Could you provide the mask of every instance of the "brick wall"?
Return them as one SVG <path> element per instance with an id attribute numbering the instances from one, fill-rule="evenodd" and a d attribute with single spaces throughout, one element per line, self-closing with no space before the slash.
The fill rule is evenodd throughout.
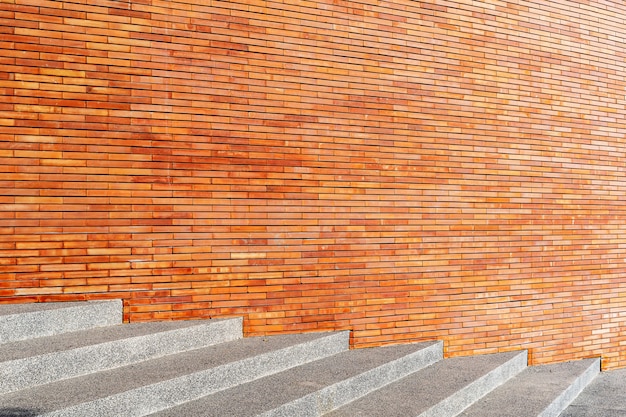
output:
<path id="1" fill-rule="evenodd" d="M 612 0 L 305 1 L 109 0 L 88 1 L 0 0 L 0 303 L 123 298 L 127 320 L 135 321 L 243 315 L 248 335 L 351 328 L 355 347 L 440 338 L 449 356 L 529 348 L 533 364 L 602 355 L 604 367 L 626 367 L 622 322 L 626 317 L 626 128 L 624 112 L 626 84 L 626 5 Z"/>

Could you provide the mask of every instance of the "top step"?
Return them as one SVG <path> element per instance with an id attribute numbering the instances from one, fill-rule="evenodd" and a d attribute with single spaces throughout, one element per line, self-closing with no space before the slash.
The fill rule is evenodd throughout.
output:
<path id="1" fill-rule="evenodd" d="M 70 302 L 46 303 L 16 304 L 0 305 L 0 345 L 17 341 L 54 335 L 99 327 L 122 324 L 123 315 L 122 300 L 106 300 L 104 301 Z"/>

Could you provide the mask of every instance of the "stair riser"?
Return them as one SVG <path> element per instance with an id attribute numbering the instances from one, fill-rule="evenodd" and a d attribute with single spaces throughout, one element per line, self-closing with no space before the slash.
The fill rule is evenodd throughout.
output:
<path id="1" fill-rule="evenodd" d="M 7 362 L 0 364 L 0 394 L 48 383 L 58 380 L 128 365 L 153 358 L 208 346 L 242 338 L 242 320 L 238 319 L 220 320 L 181 329 L 119 340 L 81 348 Z"/>
<path id="2" fill-rule="evenodd" d="M 123 415 L 128 417 L 133 416 L 142 416 L 160 411 L 170 407 L 200 398 L 206 395 L 288 369 L 295 366 L 330 356 L 348 349 L 349 335 L 348 331 L 338 333 L 329 333 L 326 337 L 242 360 L 208 370 L 139 388 L 101 399 L 45 414 L 46 417 L 71 417 Z"/>
<path id="3" fill-rule="evenodd" d="M 16 310 L 16 314 L 0 314 L 0 344 L 41 337 L 94 328 L 121 324 L 123 316 L 122 302 L 118 299 L 109 301 L 100 301 L 76 303 L 52 303 L 45 305 L 46 309 L 38 311 L 29 311 L 23 306 L 1 306 L 3 311 L 12 308 Z M 19 310 L 25 310 L 22 314 Z"/>

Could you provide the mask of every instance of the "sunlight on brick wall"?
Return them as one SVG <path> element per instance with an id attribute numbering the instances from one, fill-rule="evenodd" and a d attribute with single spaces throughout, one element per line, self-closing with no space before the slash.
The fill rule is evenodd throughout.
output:
<path id="1" fill-rule="evenodd" d="M 0 303 L 123 298 L 127 321 L 182 319 L 242 315 L 249 335 L 339 329 L 353 329 L 352 343 L 358 347 L 441 338 L 449 356 L 527 348 L 534 364 L 602 355 L 604 367 L 626 367 L 621 323 L 626 317 L 626 186 L 625 61 L 626 5 L 616 1 L 371 1 L 148 0 L 100 1 L 0 0 Z"/>

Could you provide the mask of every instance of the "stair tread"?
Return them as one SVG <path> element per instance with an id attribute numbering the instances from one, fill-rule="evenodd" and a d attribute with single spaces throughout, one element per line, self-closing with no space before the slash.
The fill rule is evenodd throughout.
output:
<path id="1" fill-rule="evenodd" d="M 60 409 L 135 390 L 144 397 L 137 396 L 137 401 L 144 403 L 146 407 L 155 406 L 147 403 L 153 396 L 156 403 L 170 401 L 162 396 L 166 394 L 176 396 L 175 390 L 196 390 L 206 391 L 212 388 L 204 385 L 207 373 L 211 373 L 210 382 L 216 381 L 217 386 L 227 375 L 220 366 L 240 361 L 257 361 L 257 356 L 293 346 L 314 342 L 331 337 L 332 333 L 306 333 L 265 338 L 261 337 L 247 338 L 158 358 L 131 365 L 56 382 L 49 384 L 22 390 L 0 396 L 0 403 L 9 408 L 35 409 L 49 411 Z M 167 388 L 158 395 L 152 395 L 151 390 L 163 388 Z M 347 350 L 347 333 L 343 332 L 340 336 L 345 340 L 345 347 Z"/>
<path id="2" fill-rule="evenodd" d="M 338 400 L 342 395 L 341 391 L 346 386 L 336 386 L 342 382 L 358 376 L 365 378 L 364 373 L 376 369 L 384 380 L 384 374 L 393 372 L 386 369 L 392 362 L 419 352 L 425 352 L 428 348 L 435 347 L 439 348 L 439 356 L 433 355 L 425 365 L 440 359 L 442 350 L 439 342 L 425 342 L 407 345 L 399 345 L 376 348 L 360 349 L 343 352 L 333 356 L 313 362 L 199 399 L 158 413 L 153 416 L 164 417 L 182 416 L 191 417 L 227 416 L 239 417 L 254 416 L 293 402 L 331 386 L 335 385 L 334 400 Z M 314 403 L 321 408 L 330 406 L 318 397 Z M 364 394 L 355 393 L 359 388 L 352 385 L 347 396 Z M 289 413 L 282 412 L 285 415 L 301 415 L 300 410 L 293 410 Z"/>
<path id="3" fill-rule="evenodd" d="M 459 416 L 466 417 L 500 417 L 504 415 L 514 415 L 520 417 L 530 416 L 534 417 L 542 415 L 543 411 L 552 404 L 559 395 L 571 387 L 579 377 L 592 368 L 596 367 L 599 372 L 599 359 L 587 359 L 582 360 L 555 364 L 529 367 L 517 376 L 482 399 Z"/>
<path id="4" fill-rule="evenodd" d="M 212 320 L 180 321 L 135 323 L 103 327 L 76 331 L 34 339 L 30 339 L 8 343 L 0 346 L 0 362 L 22 359 L 34 356 L 42 355 L 74 349 L 136 337 L 145 336 L 174 330 L 189 329 L 204 326 L 210 322 L 224 321 L 224 319 L 216 319 Z"/>
<path id="5" fill-rule="evenodd" d="M 328 417 L 377 416 L 395 417 L 419 416 L 426 412 L 473 382 L 510 361 L 518 358 L 526 353 L 518 351 L 466 357 L 458 357 L 446 359 L 378 390 L 363 398 L 346 405 L 333 412 L 324 415 Z"/>

